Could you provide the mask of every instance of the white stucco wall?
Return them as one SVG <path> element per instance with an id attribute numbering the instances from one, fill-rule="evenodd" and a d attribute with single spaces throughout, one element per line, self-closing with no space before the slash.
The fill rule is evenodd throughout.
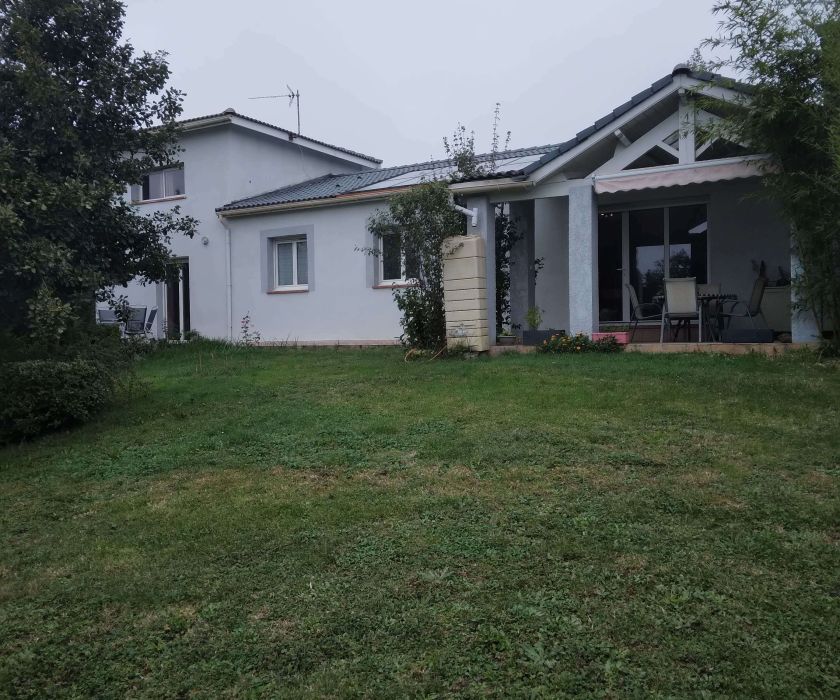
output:
<path id="1" fill-rule="evenodd" d="M 373 240 L 367 229 L 367 219 L 382 203 L 366 203 L 230 219 L 234 338 L 238 337 L 240 320 L 249 313 L 253 328 L 260 333 L 262 341 L 311 342 L 348 342 L 359 341 L 396 342 L 400 334 L 399 314 L 390 288 L 375 288 L 375 259 L 358 249 L 373 246 Z M 296 227 L 311 227 L 312 243 L 309 291 L 289 294 L 269 294 L 260 270 L 265 237 Z"/>
<path id="2" fill-rule="evenodd" d="M 208 337 L 223 338 L 228 336 L 225 277 L 226 272 L 225 231 L 214 212 L 216 208 L 230 201 L 268 191 L 330 173 L 353 172 L 362 169 L 359 165 L 344 161 L 301 147 L 297 144 L 231 125 L 184 133 L 181 138 L 182 152 L 179 157 L 184 164 L 186 197 L 178 200 L 136 205 L 142 214 L 170 210 L 179 205 L 182 213 L 195 217 L 200 222 L 194 239 L 182 237 L 172 238 L 171 249 L 174 256 L 189 258 L 191 328 Z M 127 294 L 131 305 L 159 306 L 159 334 L 164 320 L 160 285 L 143 285 L 140 280 L 136 280 L 115 292 Z"/>

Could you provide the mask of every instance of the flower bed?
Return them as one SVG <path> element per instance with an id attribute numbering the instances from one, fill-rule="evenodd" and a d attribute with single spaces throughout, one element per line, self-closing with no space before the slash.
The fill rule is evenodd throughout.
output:
<path id="1" fill-rule="evenodd" d="M 612 334 L 595 340 L 581 333 L 573 336 L 554 335 L 537 347 L 538 352 L 554 354 L 591 352 L 612 353 L 621 351 L 622 347 Z"/>

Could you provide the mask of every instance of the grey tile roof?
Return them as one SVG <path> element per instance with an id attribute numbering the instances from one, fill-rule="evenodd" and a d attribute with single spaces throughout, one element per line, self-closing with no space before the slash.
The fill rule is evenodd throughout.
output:
<path id="1" fill-rule="evenodd" d="M 266 122 L 238 113 L 230 108 L 223 112 L 214 114 L 179 120 L 175 123 L 181 125 L 187 125 L 209 119 L 216 119 L 226 117 L 235 117 L 249 122 L 281 131 L 290 136 L 292 140 L 299 138 L 326 147 L 363 159 L 376 164 L 381 164 L 382 160 L 362 153 L 338 146 L 303 135 L 299 135 L 295 132 L 283 128 L 270 123 Z"/>
<path id="2" fill-rule="evenodd" d="M 327 175 L 283 188 L 231 202 L 217 209 L 221 212 L 323 199 L 329 199 L 366 189 L 373 189 L 375 185 L 409 173 L 432 172 L 452 167 L 452 160 L 439 160 L 380 169 L 372 169 L 345 175 Z M 694 71 L 683 65 L 677 65 L 671 74 L 663 77 L 564 143 L 511 150 L 496 155 L 497 160 L 505 160 L 525 156 L 538 156 L 522 167 L 512 170 L 499 170 L 478 179 L 526 176 L 551 161 L 563 155 L 587 139 L 593 134 L 619 118 L 636 106 L 672 83 L 675 75 L 684 74 L 701 81 L 720 85 L 743 92 L 749 92 L 751 87 L 716 74 Z M 483 163 L 491 159 L 491 154 L 484 154 L 478 157 Z"/>

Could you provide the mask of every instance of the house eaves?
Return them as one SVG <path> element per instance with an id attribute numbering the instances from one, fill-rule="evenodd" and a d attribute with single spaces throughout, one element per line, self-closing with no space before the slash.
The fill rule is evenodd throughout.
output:
<path id="1" fill-rule="evenodd" d="M 316 206 L 328 206 L 353 201 L 381 198 L 383 192 L 393 193 L 425 181 L 449 179 L 455 166 L 452 160 L 439 160 L 387 168 L 370 169 L 353 173 L 323 176 L 228 203 L 216 210 L 221 215 L 228 216 L 237 211 L 259 212 L 283 210 Z M 546 145 L 511 150 L 493 155 L 484 154 L 477 157 L 480 162 L 500 161 L 501 167 L 497 174 L 499 179 L 492 179 L 494 187 L 510 178 L 511 173 L 518 173 L 520 169 L 513 170 L 503 165 L 521 162 L 526 163 L 538 158 L 556 146 Z"/>

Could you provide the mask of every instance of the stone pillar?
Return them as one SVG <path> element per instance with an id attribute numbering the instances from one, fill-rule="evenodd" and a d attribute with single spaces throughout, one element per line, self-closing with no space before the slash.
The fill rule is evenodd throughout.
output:
<path id="1" fill-rule="evenodd" d="M 569 192 L 569 328 L 570 334 L 583 333 L 590 335 L 597 327 L 599 317 L 598 308 L 597 267 L 598 263 L 597 250 L 597 227 L 598 223 L 597 206 L 592 184 L 572 186 Z"/>
<path id="2" fill-rule="evenodd" d="M 802 267 L 798 256 L 795 252 L 791 252 L 791 336 L 792 342 L 801 343 L 819 342 L 822 338 L 814 313 L 809 309 L 800 308 L 800 302 L 796 289 L 796 280 L 802 273 Z"/>
<path id="3" fill-rule="evenodd" d="M 487 292 L 485 242 L 482 237 L 475 235 L 468 236 L 456 236 L 446 239 L 443 244 L 443 278 L 447 341 L 449 347 L 465 343 L 474 351 L 481 352 L 489 350 L 490 345 Z"/>

